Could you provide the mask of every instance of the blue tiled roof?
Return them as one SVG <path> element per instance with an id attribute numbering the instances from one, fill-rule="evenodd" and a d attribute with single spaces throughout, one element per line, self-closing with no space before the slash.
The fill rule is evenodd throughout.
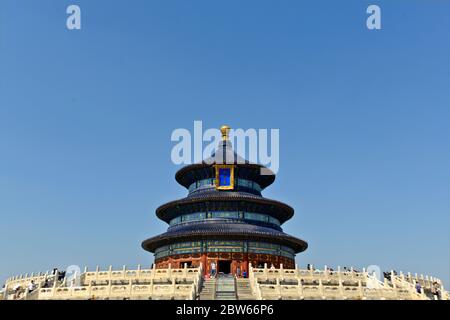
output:
<path id="1" fill-rule="evenodd" d="M 201 207 L 204 211 L 207 204 L 209 207 L 214 206 L 214 203 L 230 203 L 229 207 L 236 203 L 241 206 L 240 210 L 246 210 L 245 207 L 261 207 L 262 212 L 272 215 L 282 223 L 288 220 L 293 216 L 294 212 L 293 208 L 281 202 L 249 193 L 237 191 L 224 191 L 208 189 L 197 193 L 192 193 L 187 197 L 167 203 L 159 207 L 156 211 L 157 216 L 166 222 L 182 213 L 188 213 L 190 207 L 195 207 L 197 211 Z"/>
<path id="2" fill-rule="evenodd" d="M 216 196 L 218 197 L 227 198 L 240 198 L 263 199 L 263 197 L 252 193 L 240 191 L 226 191 L 226 192 L 218 190 L 217 191 L 215 187 L 209 187 L 205 188 L 199 189 L 190 193 L 186 198 L 208 198 Z"/>
<path id="3" fill-rule="evenodd" d="M 196 223 L 172 227 L 167 232 L 152 238 L 145 240 L 142 245 L 144 249 L 153 252 L 156 248 L 166 244 L 180 241 L 190 241 L 190 239 L 212 238 L 216 239 L 222 236 L 231 239 L 248 239 L 258 241 L 266 240 L 275 243 L 279 243 L 290 247 L 297 252 L 304 251 L 307 247 L 307 243 L 300 239 L 291 236 L 283 232 L 271 228 L 240 222 L 227 222 L 223 221 L 219 222 L 206 220 Z"/>
<path id="4" fill-rule="evenodd" d="M 213 178 L 215 174 L 213 168 L 214 164 L 235 164 L 239 169 L 237 173 L 239 177 L 257 182 L 263 190 L 264 189 L 275 181 L 275 175 L 273 174 L 261 175 L 260 172 L 263 167 L 268 172 L 272 172 L 267 168 L 259 164 L 252 163 L 236 154 L 229 141 L 222 141 L 212 157 L 208 158 L 201 162 L 189 165 L 184 167 L 177 172 L 175 177 L 178 183 L 188 188 L 191 183 L 202 179 Z"/>
<path id="5" fill-rule="evenodd" d="M 146 240 L 141 245 L 147 251 L 154 252 L 158 247 L 179 242 L 186 242 L 207 239 L 211 239 L 260 241 L 284 245 L 291 248 L 296 252 L 304 251 L 308 246 L 306 242 L 283 232 L 281 228 L 262 222 L 246 222 L 241 220 L 209 218 L 204 220 L 181 223 L 171 226 L 165 233 Z M 259 192 L 249 192 L 244 188 L 239 188 L 232 190 L 219 190 L 205 183 L 202 187 L 189 193 L 187 197 L 161 205 L 156 211 L 158 217 L 167 222 L 181 215 L 198 212 L 232 211 L 264 213 L 271 216 L 283 223 L 292 217 L 294 213 L 293 208 L 281 202 L 265 198 Z M 212 157 L 202 162 L 186 166 L 178 171 L 175 178 L 180 184 L 187 188 L 195 182 L 205 179 L 214 179 L 216 174 L 214 164 L 235 164 L 235 179 L 243 179 L 255 182 L 263 189 L 273 183 L 276 175 L 261 175 L 261 169 L 266 167 L 248 161 L 238 156 L 234 151 L 229 141 L 222 141 L 218 149 Z"/>

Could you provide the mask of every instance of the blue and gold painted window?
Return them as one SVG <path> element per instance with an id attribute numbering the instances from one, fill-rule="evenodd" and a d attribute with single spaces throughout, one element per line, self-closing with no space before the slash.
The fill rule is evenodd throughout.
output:
<path id="1" fill-rule="evenodd" d="M 254 213 L 246 212 L 244 214 L 244 219 L 247 220 L 251 220 L 264 222 L 268 222 L 268 215 Z"/>
<path id="2" fill-rule="evenodd" d="M 206 218 L 206 213 L 204 212 L 200 212 L 198 213 L 188 214 L 181 216 L 183 222 L 195 221 L 202 220 Z"/>
<path id="3" fill-rule="evenodd" d="M 188 188 L 189 192 L 192 192 L 204 187 L 211 187 L 216 186 L 216 179 L 214 178 L 207 178 L 209 179 L 204 179 L 193 182 Z M 239 179 L 235 179 L 235 185 L 260 192 L 262 191 L 262 189 L 258 183 L 249 180 L 238 178 Z"/>
<path id="4" fill-rule="evenodd" d="M 258 253 L 284 256 L 293 259 L 295 258 L 295 252 L 292 248 L 271 243 L 254 241 L 238 241 L 208 240 L 203 241 L 199 241 L 176 243 L 171 245 L 160 247 L 155 250 L 155 257 L 156 259 L 175 254 L 183 254 L 207 252 L 238 252 L 243 253 L 247 252 L 252 253 Z"/>
<path id="5" fill-rule="evenodd" d="M 266 214 L 245 212 L 235 211 L 212 211 L 207 214 L 204 212 L 200 212 L 182 215 L 174 218 L 170 220 L 169 225 L 172 226 L 187 222 L 200 221 L 206 219 L 210 219 L 214 218 L 227 219 L 252 222 L 253 221 L 268 223 L 273 225 L 280 226 L 281 224 L 279 220 L 271 216 Z"/>
<path id="6" fill-rule="evenodd" d="M 224 211 L 218 211 L 216 212 L 212 212 L 212 218 L 216 218 L 233 219 L 239 219 L 239 212 L 237 211 L 232 211 L 228 212 Z"/>
<path id="7" fill-rule="evenodd" d="M 208 252 L 243 252 L 243 242 L 241 241 L 227 241 L 213 240 L 209 240 L 211 241 L 207 241 L 206 250 Z"/>
<path id="8" fill-rule="evenodd" d="M 221 190 L 230 190 L 234 189 L 234 166 L 232 165 L 217 165 L 215 166 L 216 172 L 216 189 Z"/>
<path id="9" fill-rule="evenodd" d="M 189 242 L 177 243 L 170 245 L 172 254 L 179 254 L 196 253 L 200 253 L 202 248 L 202 242 L 200 241 L 192 241 L 194 242 Z"/>

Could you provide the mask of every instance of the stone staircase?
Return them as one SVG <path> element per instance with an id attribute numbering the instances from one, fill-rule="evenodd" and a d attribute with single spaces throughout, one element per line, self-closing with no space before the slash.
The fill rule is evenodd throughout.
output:
<path id="1" fill-rule="evenodd" d="M 236 291 L 237 299 L 240 300 L 256 300 L 256 297 L 252 292 L 249 279 L 241 278 L 237 278 L 236 281 Z"/>
<path id="2" fill-rule="evenodd" d="M 256 296 L 252 292 L 250 284 L 249 279 L 239 278 L 235 279 L 232 275 L 218 275 L 218 278 L 214 279 L 204 279 L 199 296 L 199 300 L 256 300 Z"/>
<path id="3" fill-rule="evenodd" d="M 236 294 L 236 284 L 234 276 L 230 275 L 219 275 L 218 280 L 217 278 L 216 295 L 216 300 L 235 300 L 237 299 Z"/>
<path id="4" fill-rule="evenodd" d="M 202 285 L 202 287 L 200 293 L 199 300 L 214 300 L 216 297 L 216 279 L 204 279 Z"/>

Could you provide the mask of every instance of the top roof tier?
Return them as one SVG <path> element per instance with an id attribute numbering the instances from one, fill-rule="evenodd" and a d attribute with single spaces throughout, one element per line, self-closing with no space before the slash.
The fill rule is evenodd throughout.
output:
<path id="1" fill-rule="evenodd" d="M 254 181 L 263 189 L 272 184 L 275 180 L 275 175 L 271 170 L 264 166 L 259 164 L 253 163 L 239 156 L 234 150 L 228 137 L 228 133 L 230 129 L 227 125 L 221 128 L 222 136 L 222 140 L 211 157 L 206 159 L 201 162 L 185 166 L 178 171 L 175 176 L 177 182 L 186 188 L 188 188 L 194 182 L 205 179 L 214 178 L 215 174 L 214 165 L 233 165 L 237 168 L 236 173 L 236 178 L 239 178 Z"/>

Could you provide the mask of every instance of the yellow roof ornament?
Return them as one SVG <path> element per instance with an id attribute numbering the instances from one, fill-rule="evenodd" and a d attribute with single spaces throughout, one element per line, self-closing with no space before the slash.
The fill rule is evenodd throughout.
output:
<path id="1" fill-rule="evenodd" d="M 226 125 L 225 125 L 220 128 L 222 135 L 222 140 L 225 141 L 229 140 L 229 135 L 230 127 Z"/>

